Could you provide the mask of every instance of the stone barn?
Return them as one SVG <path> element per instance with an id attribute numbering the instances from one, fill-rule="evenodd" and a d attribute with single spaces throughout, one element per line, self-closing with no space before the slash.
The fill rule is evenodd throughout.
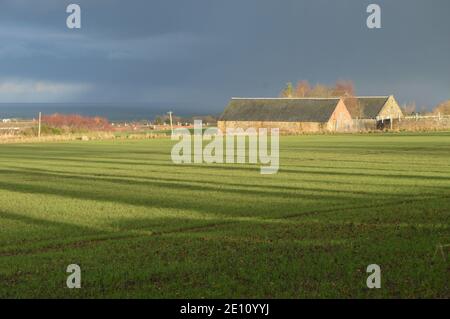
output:
<path id="1" fill-rule="evenodd" d="M 280 133 L 289 134 L 294 134 L 312 132 L 340 132 L 351 131 L 353 128 L 353 121 L 351 115 L 342 99 L 338 98 L 232 98 L 218 122 L 218 128 L 224 132 L 228 128 L 280 128 Z"/>
<path id="2" fill-rule="evenodd" d="M 374 120 L 403 117 L 403 113 L 397 102 L 393 95 L 389 96 L 378 96 L 347 98 L 346 105 L 353 119 L 370 119 Z"/>
<path id="3" fill-rule="evenodd" d="M 391 96 L 383 96 L 351 97 L 343 99 L 354 121 L 354 126 L 356 130 L 373 130 L 389 127 L 392 119 L 398 119 L 403 117 L 403 113 L 394 96 L 390 95 Z"/>

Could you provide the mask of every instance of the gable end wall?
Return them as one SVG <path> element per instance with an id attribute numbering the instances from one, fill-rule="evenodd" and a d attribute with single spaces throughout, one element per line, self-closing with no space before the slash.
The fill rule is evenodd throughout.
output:
<path id="1" fill-rule="evenodd" d="M 393 96 L 389 96 L 389 97 L 382 109 L 378 115 L 379 118 L 390 118 L 388 117 L 396 118 L 403 117 L 403 114 L 397 102 Z"/>
<path id="2" fill-rule="evenodd" d="M 345 104 L 343 100 L 339 100 L 339 101 L 336 107 L 327 123 L 327 129 L 330 131 L 352 131 L 354 124 L 352 117 Z"/>

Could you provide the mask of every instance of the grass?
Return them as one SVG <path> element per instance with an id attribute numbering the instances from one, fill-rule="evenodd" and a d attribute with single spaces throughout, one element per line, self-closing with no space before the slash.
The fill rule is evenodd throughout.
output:
<path id="1" fill-rule="evenodd" d="M 448 251 L 442 256 L 434 256 L 437 244 L 450 244 L 450 133 L 430 133 L 425 134 L 349 135 L 282 137 L 280 148 L 280 172 L 274 175 L 259 175 L 259 166 L 242 164 L 174 165 L 170 159 L 171 141 L 167 139 L 72 142 L 0 145 L 0 298 L 28 297 L 71 298 L 87 297 L 208 298 L 246 297 L 251 298 L 321 298 L 450 297 Z M 65 289 L 67 264 L 80 264 L 82 271 L 82 289 Z M 368 289 L 366 267 L 374 263 L 382 267 L 382 289 Z"/>

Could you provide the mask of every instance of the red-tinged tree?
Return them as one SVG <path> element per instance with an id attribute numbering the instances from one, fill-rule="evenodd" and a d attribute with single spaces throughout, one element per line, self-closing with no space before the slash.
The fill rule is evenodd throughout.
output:
<path id="1" fill-rule="evenodd" d="M 335 85 L 335 86 L 332 90 L 332 95 L 337 97 L 354 96 L 355 94 L 355 90 L 353 82 L 349 80 L 338 80 Z"/>
<path id="2" fill-rule="evenodd" d="M 72 114 L 66 115 L 55 113 L 56 114 L 42 116 L 42 123 L 51 127 L 74 130 L 96 130 L 101 131 L 110 130 L 111 126 L 108 120 L 104 118 L 100 117 L 84 117 L 80 115 L 76 114 Z"/>

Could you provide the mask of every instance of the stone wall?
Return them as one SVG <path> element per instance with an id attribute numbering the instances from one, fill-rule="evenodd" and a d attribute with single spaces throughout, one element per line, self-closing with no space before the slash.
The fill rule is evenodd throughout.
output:
<path id="1" fill-rule="evenodd" d="M 218 121 L 218 128 L 223 132 L 225 132 L 227 128 L 241 128 L 245 130 L 248 128 L 253 128 L 257 129 L 262 128 L 279 128 L 281 134 L 296 134 L 304 132 L 319 132 L 324 130 L 326 125 L 321 123 L 311 122 L 280 122 L 258 121 Z"/>
<path id="2" fill-rule="evenodd" d="M 258 121 L 218 121 L 218 128 L 223 132 L 225 132 L 227 128 L 243 128 L 241 129 L 254 128 L 256 129 L 261 128 L 279 128 L 281 134 L 293 134 L 312 133 L 331 132 L 335 131 L 342 132 L 346 132 L 353 131 L 353 125 L 352 121 L 341 121 L 337 126 L 334 120 L 326 123 L 312 122 L 280 122 Z"/>
<path id="3" fill-rule="evenodd" d="M 389 119 L 382 121 L 364 119 L 362 120 L 353 120 L 352 123 L 342 122 L 336 127 L 336 123 L 332 121 L 326 123 L 308 122 L 276 122 L 254 121 L 218 121 L 218 128 L 224 132 L 228 128 L 241 128 L 245 130 L 248 128 L 280 128 L 280 134 L 288 135 L 292 134 L 313 133 L 340 132 L 364 132 L 386 130 L 391 130 L 391 124 Z M 423 118 L 413 119 L 397 118 L 393 119 L 392 126 L 392 131 L 427 131 L 450 130 L 450 117 L 444 117 L 440 118 Z"/>
<path id="4" fill-rule="evenodd" d="M 409 119 L 411 118 L 405 119 L 406 118 L 400 119 L 394 119 L 392 125 L 393 130 L 402 131 L 421 131 L 444 130 L 450 130 L 450 117 L 443 117 L 441 118 L 427 118 Z M 390 125 L 389 120 L 385 126 L 386 129 L 390 129 Z"/>

